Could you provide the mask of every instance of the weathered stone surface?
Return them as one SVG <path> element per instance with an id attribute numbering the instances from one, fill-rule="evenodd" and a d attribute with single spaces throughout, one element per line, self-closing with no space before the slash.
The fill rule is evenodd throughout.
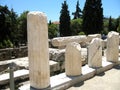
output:
<path id="1" fill-rule="evenodd" d="M 107 43 L 107 47 L 106 54 L 107 61 L 117 62 L 118 61 L 119 53 L 119 33 L 112 31 L 108 33 Z"/>
<path id="2" fill-rule="evenodd" d="M 52 45 L 56 47 L 61 47 L 65 48 L 65 47 L 68 43 L 73 42 L 81 43 L 83 46 L 87 44 L 85 44 L 87 40 L 87 39 L 86 35 L 81 35 L 79 36 L 75 36 L 63 37 L 53 38 L 52 41 Z"/>
<path id="3" fill-rule="evenodd" d="M 56 61 L 57 62 L 61 62 L 65 61 L 65 49 L 61 49 L 49 48 L 49 56 L 50 60 Z M 87 61 L 87 48 L 81 48 L 82 61 Z"/>
<path id="4" fill-rule="evenodd" d="M 81 68 L 82 64 L 81 57 L 81 49 L 80 44 L 79 44 L 75 42 L 71 42 L 73 43 L 69 43 L 66 48 L 65 57 L 65 69 L 66 75 L 70 76 L 74 76 L 81 75 Z"/>
<path id="5" fill-rule="evenodd" d="M 91 34 L 87 36 L 87 41 L 90 42 L 91 42 L 93 38 L 101 38 L 101 34 Z"/>
<path id="6" fill-rule="evenodd" d="M 50 84 L 50 74 L 49 61 L 49 57 L 48 40 L 48 31 L 47 22 L 47 18 L 45 14 L 41 12 L 32 12 L 28 13 L 27 17 L 27 21 L 28 37 L 28 51 L 29 63 L 30 79 L 30 85 L 35 88 L 40 89 L 47 88 Z"/>
<path id="7" fill-rule="evenodd" d="M 102 66 L 102 50 L 101 39 L 97 38 L 94 38 L 91 42 L 88 48 L 88 64 L 90 67 L 97 68 Z"/>
<path id="8" fill-rule="evenodd" d="M 16 48 L 12 48 L 0 49 L 0 61 L 7 60 L 14 58 L 26 57 L 28 53 L 28 51 L 27 46 L 21 46 L 23 47 Z"/>
<path id="9" fill-rule="evenodd" d="M 14 73 L 14 77 L 15 81 L 18 80 L 20 80 L 22 78 L 28 78 L 29 72 L 29 70 L 22 69 L 22 70 L 15 71 Z M 9 77 L 9 73 L 5 73 L 5 74 L 0 75 L 0 85 L 7 84 L 9 83 L 10 78 Z"/>
<path id="10" fill-rule="evenodd" d="M 9 65 L 12 63 L 14 63 L 15 70 L 22 69 L 20 68 L 28 69 L 28 58 L 26 57 L 22 58 L 12 59 L 10 60 L 0 61 L 0 73 L 5 70 L 8 69 Z"/>
<path id="11" fill-rule="evenodd" d="M 66 60 L 65 59 L 65 49 L 59 49 L 49 48 L 49 56 L 50 60 L 57 61 L 58 62 Z"/>

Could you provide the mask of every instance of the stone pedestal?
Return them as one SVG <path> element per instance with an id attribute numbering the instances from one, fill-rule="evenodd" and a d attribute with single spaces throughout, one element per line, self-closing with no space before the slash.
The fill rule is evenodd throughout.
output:
<path id="1" fill-rule="evenodd" d="M 30 86 L 37 89 L 42 89 L 46 88 L 50 86 L 50 76 L 49 61 L 49 57 L 48 40 L 48 31 L 47 22 L 47 18 L 44 13 L 38 12 L 30 12 L 29 14 L 28 12 L 27 19 L 27 24 L 28 40 L 28 52 L 29 62 L 30 78 Z"/>
<path id="2" fill-rule="evenodd" d="M 118 61 L 119 53 L 119 33 L 112 31 L 108 33 L 107 43 L 107 47 L 106 54 L 107 61 L 116 62 Z"/>
<path id="3" fill-rule="evenodd" d="M 81 58 L 81 49 L 80 44 L 79 44 L 75 42 L 71 42 L 73 43 L 69 43 L 66 48 L 65 57 L 65 69 L 66 75 L 71 76 L 76 76 L 81 75 L 81 64 L 82 66 Z"/>
<path id="4" fill-rule="evenodd" d="M 96 68 L 98 68 L 102 66 L 102 46 L 101 39 L 97 38 L 94 38 L 91 42 L 88 48 L 88 63 L 89 67 Z"/>

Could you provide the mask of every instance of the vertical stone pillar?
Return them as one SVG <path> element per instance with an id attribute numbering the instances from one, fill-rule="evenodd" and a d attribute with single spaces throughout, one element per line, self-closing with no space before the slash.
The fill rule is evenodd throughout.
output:
<path id="1" fill-rule="evenodd" d="M 118 61 L 119 53 L 119 33 L 112 31 L 108 33 L 107 42 L 107 46 L 106 55 L 107 61 L 116 62 Z"/>
<path id="2" fill-rule="evenodd" d="M 46 88 L 50 86 L 50 75 L 49 62 L 49 58 L 48 41 L 48 31 L 47 22 L 47 18 L 45 14 L 41 12 L 31 12 L 29 13 L 28 13 L 27 17 L 27 21 L 28 43 L 28 52 L 29 62 L 30 78 L 30 82 L 31 90 L 38 89 L 42 89 Z"/>
<path id="3" fill-rule="evenodd" d="M 12 65 L 15 63 L 10 63 L 10 67 L 9 65 L 10 69 L 9 67 L 10 71 L 9 74 L 10 72 L 10 90 L 15 90 L 14 79 L 14 71 L 15 67 Z"/>
<path id="4" fill-rule="evenodd" d="M 102 66 L 102 46 L 101 39 L 99 38 L 94 38 L 91 42 L 88 48 L 88 63 L 89 67 L 96 68 L 98 68 Z"/>
<path id="5" fill-rule="evenodd" d="M 73 43 L 69 43 L 66 48 L 65 57 L 65 69 L 66 75 L 71 76 L 76 76 L 81 75 L 81 64 L 82 66 L 81 58 L 81 49 L 80 44 L 79 44 L 75 42 L 71 42 Z"/>

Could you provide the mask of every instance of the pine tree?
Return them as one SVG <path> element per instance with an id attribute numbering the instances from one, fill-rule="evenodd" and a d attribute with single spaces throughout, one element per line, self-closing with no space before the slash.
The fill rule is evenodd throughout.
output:
<path id="1" fill-rule="evenodd" d="M 77 1 L 76 10 L 76 11 L 71 14 L 75 16 L 74 17 L 73 19 L 81 18 L 82 16 L 82 12 L 80 8 L 79 7 L 79 0 Z"/>
<path id="2" fill-rule="evenodd" d="M 90 34 L 101 33 L 101 32 L 103 29 L 103 10 L 101 0 L 86 0 L 83 12 L 83 30 L 86 34 Z"/>
<path id="3" fill-rule="evenodd" d="M 112 31 L 113 29 L 112 19 L 110 15 L 109 21 L 108 30 L 108 31 Z"/>
<path id="4" fill-rule="evenodd" d="M 118 27 L 119 27 L 120 22 L 120 18 L 119 16 L 116 20 L 115 26 L 115 30 L 116 32 Z"/>
<path id="5" fill-rule="evenodd" d="M 60 36 L 70 36 L 71 35 L 70 24 L 70 17 L 68 9 L 68 6 L 65 0 L 63 4 L 62 2 L 62 8 L 60 14 L 60 23 L 59 28 L 60 32 Z"/>

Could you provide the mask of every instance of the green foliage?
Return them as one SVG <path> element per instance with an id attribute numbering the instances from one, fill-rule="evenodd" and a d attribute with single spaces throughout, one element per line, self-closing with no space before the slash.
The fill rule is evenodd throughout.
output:
<path id="1" fill-rule="evenodd" d="M 3 42 L 0 42 L 0 49 L 4 48 L 8 48 L 13 47 L 13 45 L 11 41 L 9 40 L 3 40 Z"/>
<path id="2" fill-rule="evenodd" d="M 120 16 L 119 16 L 116 21 L 116 23 L 115 30 L 119 32 L 120 32 Z"/>
<path id="3" fill-rule="evenodd" d="M 86 0 L 83 12 L 83 30 L 86 34 L 90 34 L 101 33 L 101 32 L 103 29 L 103 10 L 101 0 Z"/>
<path id="4" fill-rule="evenodd" d="M 120 33 L 120 15 L 117 19 L 117 23 L 116 27 L 118 32 Z"/>
<path id="5" fill-rule="evenodd" d="M 120 34 L 120 23 L 117 29 L 117 33 L 118 31 Z"/>
<path id="6" fill-rule="evenodd" d="M 119 18 L 115 19 L 110 16 L 109 20 L 108 29 L 110 31 L 117 31 L 117 29 L 119 25 Z"/>
<path id="7" fill-rule="evenodd" d="M 27 40 L 27 15 L 29 11 L 24 11 L 20 16 L 18 19 L 19 24 L 18 28 L 19 32 L 18 30 L 19 34 L 19 42 L 22 43 L 26 44 Z"/>
<path id="8" fill-rule="evenodd" d="M 0 6 L 0 42 L 3 42 L 3 40 L 10 38 L 10 11 L 9 11 L 7 6 Z"/>
<path id="9" fill-rule="evenodd" d="M 74 17 L 73 19 L 81 18 L 82 16 L 82 12 L 80 8 L 79 7 L 79 0 L 77 1 L 76 10 L 76 11 L 71 14 L 75 16 Z"/>
<path id="10" fill-rule="evenodd" d="M 109 31 L 108 30 L 109 19 L 108 18 L 104 18 L 103 21 L 103 31 L 102 29 L 101 34 L 107 35 Z"/>
<path id="11" fill-rule="evenodd" d="M 113 31 L 114 27 L 114 25 L 113 25 L 111 16 L 110 15 L 109 22 L 108 29 L 109 31 Z"/>
<path id="12" fill-rule="evenodd" d="M 12 47 L 13 46 L 12 42 L 13 44 L 16 35 L 17 25 L 17 16 L 13 9 L 9 10 L 7 6 L 0 6 L 0 48 L 5 48 Z"/>
<path id="13" fill-rule="evenodd" d="M 70 17 L 68 9 L 68 6 L 65 0 L 63 4 L 62 2 L 62 8 L 60 12 L 60 23 L 59 28 L 60 32 L 60 36 L 70 36 L 71 35 L 70 24 Z"/>
<path id="14" fill-rule="evenodd" d="M 16 13 L 15 13 L 13 9 L 11 9 L 10 14 L 10 40 L 13 44 L 14 43 L 16 39 L 18 36 L 17 37 L 18 33 L 18 20 L 17 22 L 18 17 Z"/>
<path id="15" fill-rule="evenodd" d="M 71 20 L 71 29 L 72 35 L 78 35 L 78 33 L 82 31 L 82 19 L 78 18 L 80 19 L 75 19 Z"/>
<path id="16" fill-rule="evenodd" d="M 57 37 L 58 29 L 58 25 L 54 24 L 53 24 L 52 23 L 48 25 L 48 35 L 50 39 L 56 37 Z"/>
<path id="17" fill-rule="evenodd" d="M 85 33 L 83 32 L 79 32 L 78 35 L 85 35 Z"/>
<path id="18" fill-rule="evenodd" d="M 28 11 L 23 12 L 20 16 L 19 18 L 16 13 L 15 13 L 13 9 L 9 10 L 7 6 L 1 6 L 0 4 L 0 48 L 5 48 L 12 47 L 13 45 L 15 46 L 22 42 L 22 43 L 26 43 L 27 41 L 27 15 Z"/>

